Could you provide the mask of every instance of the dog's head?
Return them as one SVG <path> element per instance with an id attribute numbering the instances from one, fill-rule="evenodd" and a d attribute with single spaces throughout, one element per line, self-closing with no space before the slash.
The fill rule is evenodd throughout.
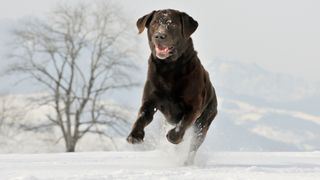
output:
<path id="1" fill-rule="evenodd" d="M 138 19 L 137 24 L 138 29 L 140 34 L 144 31 L 144 27 L 148 29 L 148 35 L 149 43 L 152 53 L 155 58 L 163 60 L 174 61 L 178 59 L 182 55 L 186 49 L 188 45 L 189 39 L 192 33 L 197 29 L 198 25 L 197 21 L 196 21 L 186 13 L 171 9 L 167 9 L 163 10 L 154 11 Z"/>

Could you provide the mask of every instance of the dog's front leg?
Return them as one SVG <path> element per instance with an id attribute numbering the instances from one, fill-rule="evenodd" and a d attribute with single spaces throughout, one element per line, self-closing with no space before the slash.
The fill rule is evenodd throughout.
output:
<path id="1" fill-rule="evenodd" d="M 127 141 L 132 144 L 135 144 L 143 142 L 144 134 L 145 136 L 144 129 L 153 119 L 153 116 L 156 111 L 156 109 L 155 104 L 150 101 L 145 101 L 141 107 L 139 111 L 138 117 L 135 123 L 134 124 L 131 132 L 127 138 Z"/>
<path id="2" fill-rule="evenodd" d="M 167 137 L 168 141 L 174 144 L 178 144 L 183 140 L 183 136 L 184 136 L 186 130 L 193 124 L 197 117 L 197 113 L 193 112 L 189 112 L 191 113 L 186 114 L 182 120 L 178 123 L 176 127 L 172 129 L 168 132 Z"/>

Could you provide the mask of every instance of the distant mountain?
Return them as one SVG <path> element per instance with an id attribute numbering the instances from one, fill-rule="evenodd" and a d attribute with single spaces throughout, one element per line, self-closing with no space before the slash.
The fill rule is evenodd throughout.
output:
<path id="1" fill-rule="evenodd" d="M 294 77 L 286 74 L 274 73 L 267 70 L 255 64 L 249 63 L 245 63 L 216 58 L 209 66 L 209 69 L 212 79 L 217 90 L 217 94 L 222 97 L 231 98 L 253 103 L 257 105 L 270 106 L 277 108 L 281 108 L 308 112 L 313 114 L 320 115 L 319 106 L 320 108 L 320 82 L 310 82 L 298 77 Z"/>
<path id="2" fill-rule="evenodd" d="M 209 67 L 214 80 L 216 86 L 234 94 L 240 95 L 249 96 L 261 99 L 268 102 L 292 102 L 297 101 L 316 96 L 320 98 L 320 82 L 316 83 L 308 82 L 301 78 L 295 77 L 289 75 L 277 73 L 273 73 L 261 67 L 256 64 L 239 62 L 216 58 Z"/>
<path id="3" fill-rule="evenodd" d="M 215 59 L 208 68 L 212 77 L 219 99 L 219 112 L 217 118 L 213 124 L 213 127 L 208 134 L 210 140 L 205 143 L 208 148 L 218 150 L 271 151 L 305 151 L 320 150 L 320 113 L 319 109 L 320 105 L 320 89 L 319 83 L 312 83 L 299 78 L 284 74 L 275 74 L 255 64 L 245 63 L 220 59 Z"/>

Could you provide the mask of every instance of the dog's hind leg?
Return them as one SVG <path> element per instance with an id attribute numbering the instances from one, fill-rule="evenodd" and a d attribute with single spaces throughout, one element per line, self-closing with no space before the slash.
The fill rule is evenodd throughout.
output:
<path id="1" fill-rule="evenodd" d="M 186 162 L 185 160 L 185 165 L 191 165 L 194 163 L 194 159 L 197 151 L 203 142 L 206 136 L 208 130 L 212 122 L 217 114 L 216 106 L 210 103 L 202 114 L 195 122 L 193 127 L 194 129 L 194 134 L 192 138 L 188 155 Z"/>

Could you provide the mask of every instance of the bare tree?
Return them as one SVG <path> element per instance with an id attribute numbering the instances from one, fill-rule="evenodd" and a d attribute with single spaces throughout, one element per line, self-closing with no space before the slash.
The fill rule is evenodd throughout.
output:
<path id="1" fill-rule="evenodd" d="M 55 112 L 47 115 L 47 123 L 43 126 L 57 126 L 61 131 L 65 144 L 67 152 L 74 152 L 78 141 L 87 133 L 95 133 L 108 135 L 104 127 L 112 127 L 114 131 L 121 133 L 121 123 L 126 124 L 127 121 L 123 114 L 119 113 L 119 109 L 110 107 L 108 104 L 103 102 L 102 99 L 106 92 L 113 89 L 128 88 L 138 84 L 131 81 L 130 73 L 138 67 L 132 61 L 135 40 L 132 40 L 128 25 L 119 8 L 113 4 L 103 3 L 100 1 L 99 3 L 87 4 L 79 4 L 71 6 L 65 5 L 57 6 L 46 18 L 29 20 L 22 26 L 13 31 L 15 39 L 14 43 L 15 47 L 10 56 L 17 61 L 11 68 L 11 72 L 20 72 L 26 74 L 44 87 L 48 95 L 41 97 L 39 102 L 44 105 L 51 105 Z"/>

